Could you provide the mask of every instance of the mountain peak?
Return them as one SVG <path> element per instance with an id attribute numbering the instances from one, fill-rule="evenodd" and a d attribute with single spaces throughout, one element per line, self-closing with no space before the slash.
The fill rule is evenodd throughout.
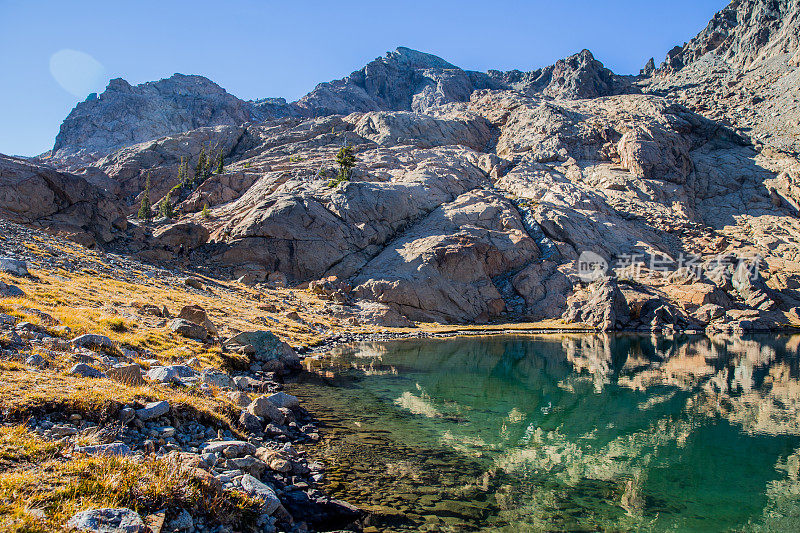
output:
<path id="1" fill-rule="evenodd" d="M 393 51 L 386 54 L 386 59 L 397 63 L 411 69 L 424 69 L 428 68 L 449 69 L 457 69 L 460 68 L 435 55 L 400 46 Z"/>

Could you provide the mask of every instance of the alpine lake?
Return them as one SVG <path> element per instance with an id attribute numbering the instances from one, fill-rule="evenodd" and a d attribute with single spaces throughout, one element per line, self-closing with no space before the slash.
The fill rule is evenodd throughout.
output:
<path id="1" fill-rule="evenodd" d="M 357 343 L 305 361 L 306 371 L 288 387 L 320 421 L 325 438 L 310 451 L 327 464 L 327 489 L 333 496 L 368 510 L 367 531 L 800 531 L 800 336 L 707 336 L 579 335 L 484 336 Z"/>

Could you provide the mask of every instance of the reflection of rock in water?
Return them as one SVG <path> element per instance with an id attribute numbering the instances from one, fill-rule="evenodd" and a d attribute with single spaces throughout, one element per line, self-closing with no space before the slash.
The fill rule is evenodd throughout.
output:
<path id="1" fill-rule="evenodd" d="M 345 457 L 342 479 L 358 480 L 358 489 L 349 486 L 342 494 L 363 503 L 401 505 L 409 530 L 433 519 L 440 529 L 526 531 L 540 529 L 638 529 L 650 527 L 704 527 L 702 505 L 715 505 L 712 491 L 728 489 L 715 483 L 715 471 L 703 472 L 703 462 L 693 464 L 720 444 L 723 454 L 735 449 L 743 434 L 753 437 L 744 443 L 765 458 L 761 439 L 776 435 L 800 437 L 800 384 L 797 352 L 800 337 L 670 337 L 623 335 L 546 336 L 526 338 L 423 340 L 376 344 L 344 351 L 333 360 L 314 363 L 323 372 L 344 373 L 332 380 L 360 387 L 370 384 L 369 392 L 383 399 L 387 412 L 375 415 L 375 421 L 392 427 L 392 446 L 376 455 L 364 454 L 351 442 L 331 455 Z M 790 525 L 792 516 L 800 517 L 797 456 L 780 458 L 780 441 L 769 445 L 771 460 L 746 486 L 764 500 L 763 518 L 758 501 L 745 501 L 751 530 Z M 669 479 L 673 465 L 702 481 L 693 481 L 695 503 L 683 503 L 684 494 L 671 493 L 681 482 Z M 408 448 L 396 446 L 396 436 L 409 435 Z M 734 517 L 724 526 L 737 528 L 747 523 Z M 375 453 L 376 442 L 363 438 L 361 444 Z M 694 522 L 669 522 L 685 515 L 695 515 Z M 439 448 L 419 446 L 418 437 Z M 739 475 L 731 465 L 722 465 L 732 475 Z M 431 454 L 441 457 L 441 464 L 430 460 Z"/>

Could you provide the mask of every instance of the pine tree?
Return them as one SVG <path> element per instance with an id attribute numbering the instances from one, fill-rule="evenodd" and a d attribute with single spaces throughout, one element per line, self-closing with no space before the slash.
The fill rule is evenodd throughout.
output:
<path id="1" fill-rule="evenodd" d="M 200 153 L 198 157 L 198 161 L 195 170 L 195 181 L 200 182 L 204 179 L 207 165 L 205 149 L 206 148 L 202 147 Z"/>
<path id="2" fill-rule="evenodd" d="M 339 172 L 338 177 L 339 181 L 346 181 L 350 179 L 352 169 L 356 163 L 356 158 L 354 154 L 352 145 L 348 144 L 340 149 L 336 157 L 336 161 L 339 166 Z"/>
<path id="3" fill-rule="evenodd" d="M 208 219 L 211 217 L 209 209 L 208 203 L 204 203 L 202 211 L 202 216 L 204 219 Z"/>
<path id="4" fill-rule="evenodd" d="M 217 174 L 221 174 L 224 173 L 224 159 L 223 155 L 222 150 L 220 150 L 217 157 L 217 171 L 216 169 Z"/>
<path id="5" fill-rule="evenodd" d="M 149 171 L 146 178 L 146 183 L 141 202 L 140 208 L 138 214 L 138 219 L 148 221 L 152 220 L 153 216 L 151 205 L 149 197 L 151 184 L 151 179 Z"/>

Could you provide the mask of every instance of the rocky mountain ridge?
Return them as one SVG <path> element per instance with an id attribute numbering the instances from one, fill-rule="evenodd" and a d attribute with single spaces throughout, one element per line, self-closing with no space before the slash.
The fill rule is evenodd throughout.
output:
<path id="1" fill-rule="evenodd" d="M 780 125 L 793 119 L 795 92 L 769 87 L 768 70 L 789 84 L 798 71 L 785 59 L 795 53 L 793 3 L 752 0 L 732 2 L 702 33 L 659 67 L 636 78 L 614 75 L 585 50 L 542 70 L 480 73 L 463 70 L 438 57 L 401 47 L 343 79 L 321 84 L 297 103 L 272 100 L 248 103 L 246 108 L 271 115 L 266 121 L 243 115 L 231 122 L 155 138 L 120 149 L 74 170 L 80 178 L 119 197 L 130 215 L 137 211 L 146 176 L 152 177 L 151 201 L 169 201 L 180 217 L 151 225 L 135 222 L 110 244 L 121 252 L 164 263 L 184 261 L 256 283 L 284 274 L 292 284 L 307 284 L 345 306 L 373 302 L 397 325 L 405 320 L 455 322 L 561 319 L 600 328 L 767 329 L 794 321 L 800 304 L 799 168 L 790 131 Z M 345 180 L 336 180 L 335 153 L 347 144 L 354 146 L 358 165 Z M 198 175 L 194 169 L 201 152 L 212 148 L 223 157 L 224 171 Z M 610 278 L 587 281 L 581 258 L 589 252 L 606 264 Z M 749 279 L 742 273 L 755 262 L 761 274 Z M 178 178 L 180 161 L 189 162 L 189 175 Z M 685 270 L 690 257 L 695 270 Z"/>
<path id="2" fill-rule="evenodd" d="M 629 77 L 615 75 L 585 50 L 548 67 L 531 72 L 512 71 L 508 72 L 492 71 L 485 73 L 464 70 L 436 56 L 400 47 L 344 78 L 319 84 L 316 88 L 296 102 L 288 103 L 282 98 L 270 98 L 249 102 L 237 99 L 204 77 L 176 74 L 169 78 L 134 86 L 121 79 L 112 80 L 105 92 L 98 97 L 94 95 L 74 108 L 62 125 L 51 154 L 55 163 L 73 169 L 118 149 L 152 139 L 186 132 L 196 128 L 223 125 L 242 125 L 252 122 L 293 117 L 309 118 L 358 112 L 383 111 L 410 111 L 424 113 L 437 106 L 468 101 L 473 92 L 485 89 L 514 89 L 555 98 L 581 98 L 603 96 L 632 91 Z"/>

